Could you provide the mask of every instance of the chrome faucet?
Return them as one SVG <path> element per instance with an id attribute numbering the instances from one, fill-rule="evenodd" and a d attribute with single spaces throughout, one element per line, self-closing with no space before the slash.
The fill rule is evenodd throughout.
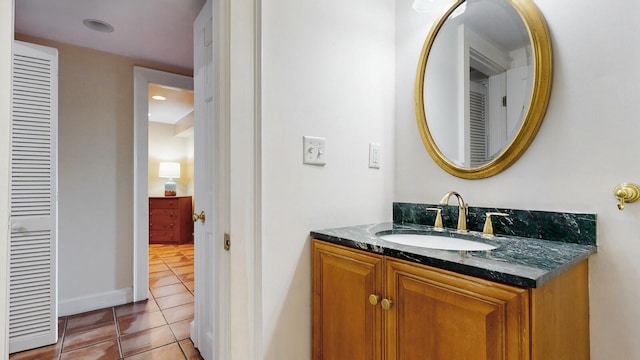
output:
<path id="1" fill-rule="evenodd" d="M 467 220 L 468 204 L 465 204 L 464 200 L 460 194 L 454 191 L 450 191 L 443 196 L 439 203 L 441 205 L 448 205 L 449 200 L 452 195 L 456 197 L 458 201 L 459 211 L 457 229 L 458 232 L 467 233 Z"/>

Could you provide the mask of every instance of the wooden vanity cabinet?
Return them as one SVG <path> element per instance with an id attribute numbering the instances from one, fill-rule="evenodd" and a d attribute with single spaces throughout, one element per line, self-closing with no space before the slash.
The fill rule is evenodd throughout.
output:
<path id="1" fill-rule="evenodd" d="M 588 294 L 586 284 L 586 261 L 537 289 L 522 289 L 448 271 L 313 240 L 313 359 L 364 359 L 396 359 L 445 360 L 466 359 L 480 360 L 517 359 L 589 359 L 588 322 Z M 378 296 L 379 301 L 373 306 L 369 300 L 370 295 Z M 390 305 L 387 311 L 383 305 Z"/>
<path id="2" fill-rule="evenodd" d="M 381 294 L 384 285 L 383 272 L 383 257 L 320 242 L 313 241 L 313 320 L 313 359 L 368 359 L 375 360 L 382 359 L 383 341 L 382 310 L 380 306 L 371 306 L 368 301 L 370 294 Z"/>
<path id="3" fill-rule="evenodd" d="M 158 244 L 180 244 L 193 241 L 192 200 L 192 196 L 177 196 L 173 197 L 149 197 L 149 243 Z"/>

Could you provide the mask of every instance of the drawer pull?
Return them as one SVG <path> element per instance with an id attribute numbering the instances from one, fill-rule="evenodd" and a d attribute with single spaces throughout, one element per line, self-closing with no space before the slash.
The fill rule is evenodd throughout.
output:
<path id="1" fill-rule="evenodd" d="M 393 303 L 391 300 L 387 299 L 383 299 L 381 302 L 381 305 L 384 310 L 389 310 L 391 307 Z"/>
<path id="2" fill-rule="evenodd" d="M 380 296 L 373 294 L 371 294 L 368 299 L 370 304 L 374 306 L 377 305 L 379 300 L 380 300 Z"/>

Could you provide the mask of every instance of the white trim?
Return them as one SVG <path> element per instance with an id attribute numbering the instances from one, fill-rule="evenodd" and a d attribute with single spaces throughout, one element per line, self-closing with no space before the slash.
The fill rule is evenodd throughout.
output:
<path id="1" fill-rule="evenodd" d="M 134 98 L 134 117 L 133 130 L 134 150 L 133 173 L 134 177 L 133 202 L 133 302 L 148 299 L 148 86 L 149 82 L 193 91 L 193 78 L 186 76 L 135 66 L 133 72 Z"/>
<path id="2" fill-rule="evenodd" d="M 262 0 L 254 0 L 254 69 L 254 181 L 253 185 L 255 194 L 254 213 L 254 219 L 253 258 L 250 263 L 253 267 L 253 275 L 250 284 L 250 304 L 253 314 L 253 359 L 258 360 L 264 359 L 264 354 L 262 340 L 263 319 L 262 308 L 262 214 L 262 119 L 262 88 L 261 75 L 262 33 Z"/>
<path id="3" fill-rule="evenodd" d="M 262 190 L 261 177 L 261 84 L 260 80 L 261 62 L 261 0 L 241 0 L 233 3 L 230 15 L 230 41 L 233 45 L 230 50 L 230 98 L 230 215 L 229 224 L 231 231 L 231 282 L 230 295 L 233 300 L 231 304 L 231 359 L 263 359 L 262 326 L 262 308 L 261 197 Z"/>
<path id="4" fill-rule="evenodd" d="M 0 262 L 1 266 L 0 271 L 0 318 L 2 322 L 0 329 L 0 357 L 5 360 L 8 356 L 8 298 L 9 270 L 8 266 L 9 218 L 9 165 L 10 143 L 9 139 L 10 133 L 11 104 L 12 98 L 11 94 L 12 82 L 11 71 L 12 47 L 14 36 L 14 0 L 0 2 L 0 155 L 0 180 Z"/>
<path id="5" fill-rule="evenodd" d="M 58 316 L 67 316 L 100 309 L 126 304 L 132 302 L 133 294 L 132 288 L 124 288 L 126 289 L 121 289 L 72 298 L 60 301 L 58 305 Z"/>

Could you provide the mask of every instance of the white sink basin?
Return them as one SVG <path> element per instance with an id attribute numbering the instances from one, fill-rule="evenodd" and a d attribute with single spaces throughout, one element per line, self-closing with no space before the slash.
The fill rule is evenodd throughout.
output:
<path id="1" fill-rule="evenodd" d="M 469 240 L 447 237 L 423 234 L 387 234 L 385 235 L 378 235 L 378 237 L 384 240 L 404 245 L 427 248 L 445 250 L 468 251 L 485 251 L 495 249 L 498 247 L 488 244 Z"/>

